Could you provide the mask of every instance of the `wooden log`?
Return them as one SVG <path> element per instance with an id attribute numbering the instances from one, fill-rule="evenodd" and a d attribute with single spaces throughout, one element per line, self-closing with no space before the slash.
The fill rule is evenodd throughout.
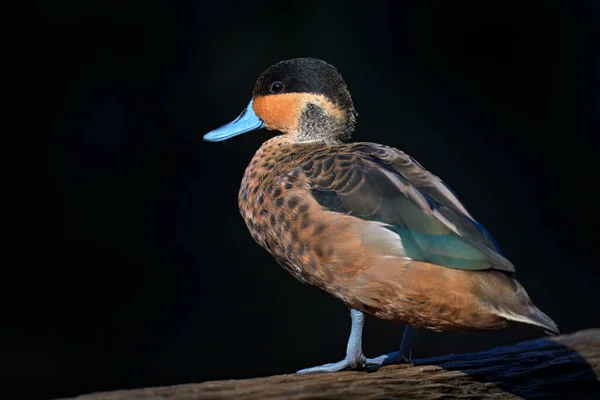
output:
<path id="1" fill-rule="evenodd" d="M 240 399 L 386 399 L 391 398 L 414 399 L 526 399 L 559 398 L 600 399 L 600 329 L 592 329 L 553 338 L 543 338 L 477 353 L 457 354 L 442 357 L 416 360 L 414 365 L 387 366 L 376 372 L 347 372 L 306 376 L 284 375 L 242 380 L 230 380 L 90 394 L 77 397 L 78 400 L 123 400 L 128 399 L 151 400 Z"/>

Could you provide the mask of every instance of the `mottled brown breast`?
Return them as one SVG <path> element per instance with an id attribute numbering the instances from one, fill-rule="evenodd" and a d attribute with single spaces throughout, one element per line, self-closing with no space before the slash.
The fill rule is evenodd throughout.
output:
<path id="1" fill-rule="evenodd" d="M 301 166 L 321 152 L 332 152 L 332 147 L 323 145 L 293 143 L 284 136 L 277 136 L 262 145 L 245 171 L 239 194 L 239 203 L 240 211 L 253 238 L 274 256 L 280 264 L 301 281 L 310 283 L 322 289 L 330 289 L 335 279 L 334 275 L 343 264 L 334 253 L 335 245 L 342 241 L 351 244 L 353 239 L 341 231 L 353 231 L 349 221 L 343 223 L 344 216 L 326 211 L 310 194 L 310 183 Z M 358 263 L 359 259 L 358 255 L 346 254 Z M 331 229 L 336 230 L 339 234 L 335 235 Z M 359 243 L 355 243 L 356 249 L 360 248 Z"/>

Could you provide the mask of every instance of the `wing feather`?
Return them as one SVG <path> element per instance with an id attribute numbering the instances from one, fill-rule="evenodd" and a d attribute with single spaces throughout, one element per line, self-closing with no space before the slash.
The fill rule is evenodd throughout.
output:
<path id="1" fill-rule="evenodd" d="M 443 181 L 428 171 L 407 155 L 396 149 L 371 143 L 358 143 L 334 153 L 325 153 L 316 155 L 302 167 L 310 182 L 312 195 L 325 209 L 355 216 L 364 220 L 379 222 L 398 235 L 405 253 L 405 257 L 453 268 L 471 270 L 496 269 L 514 273 L 514 267 L 502 254 L 494 239 L 485 228 L 474 219 L 457 197 Z"/>

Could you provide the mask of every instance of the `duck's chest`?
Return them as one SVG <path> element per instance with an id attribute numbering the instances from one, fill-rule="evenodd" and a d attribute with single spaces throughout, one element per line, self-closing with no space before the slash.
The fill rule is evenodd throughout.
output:
<path id="1" fill-rule="evenodd" d="M 307 156 L 305 152 L 296 150 L 291 146 L 280 144 L 272 139 L 273 143 L 268 142 L 259 149 L 246 169 L 242 181 L 238 198 L 239 209 L 254 240 L 273 255 L 280 264 L 299 279 L 304 281 L 302 272 L 305 261 L 303 255 L 304 246 L 301 242 L 301 224 L 296 223 L 300 215 L 307 212 L 308 205 L 301 202 L 302 183 L 299 179 L 300 166 Z"/>

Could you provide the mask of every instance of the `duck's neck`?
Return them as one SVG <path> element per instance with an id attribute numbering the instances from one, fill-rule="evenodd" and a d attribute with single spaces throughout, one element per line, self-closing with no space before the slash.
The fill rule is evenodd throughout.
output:
<path id="1" fill-rule="evenodd" d="M 302 143 L 319 142 L 329 144 L 338 144 L 349 138 L 353 130 L 356 120 L 354 111 L 334 113 L 330 110 L 326 110 L 320 105 L 309 103 L 303 109 L 296 131 L 290 134 L 295 142 Z"/>

